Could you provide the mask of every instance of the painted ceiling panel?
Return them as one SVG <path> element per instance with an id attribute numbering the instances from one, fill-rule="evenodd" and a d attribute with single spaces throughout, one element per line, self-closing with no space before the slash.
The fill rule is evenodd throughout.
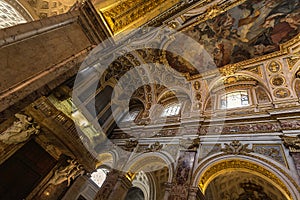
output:
<path id="1" fill-rule="evenodd" d="M 185 31 L 188 35 L 192 37 L 204 46 L 205 50 L 213 57 L 215 63 L 219 67 L 270 53 L 279 50 L 279 45 L 291 39 L 299 33 L 300 23 L 300 4 L 299 0 L 292 0 L 288 1 L 282 0 L 249 0 L 236 7 L 214 18 L 201 23 L 194 26 Z"/>

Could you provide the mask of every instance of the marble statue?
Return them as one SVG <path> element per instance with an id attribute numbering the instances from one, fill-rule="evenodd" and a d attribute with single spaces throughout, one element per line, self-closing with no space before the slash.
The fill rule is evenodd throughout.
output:
<path id="1" fill-rule="evenodd" d="M 39 132 L 40 127 L 33 124 L 32 119 L 32 118 L 22 114 L 15 114 L 15 116 L 18 120 L 19 121 L 15 121 L 12 126 L 7 129 L 7 130 L 0 134 L 0 141 L 6 144 L 17 144 L 25 141 L 28 140 L 31 135 L 38 134 Z"/>
<path id="2" fill-rule="evenodd" d="M 71 180 L 75 180 L 75 178 L 85 173 L 83 166 L 80 164 L 75 160 L 68 160 L 69 165 L 68 165 L 61 169 L 57 169 L 54 173 L 53 177 L 50 179 L 49 184 L 56 185 L 58 185 L 66 181 L 67 181 L 67 186 L 70 186 Z"/>

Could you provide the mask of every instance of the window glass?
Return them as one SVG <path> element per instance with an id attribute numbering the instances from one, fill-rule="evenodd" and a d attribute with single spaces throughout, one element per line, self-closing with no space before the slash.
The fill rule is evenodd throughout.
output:
<path id="1" fill-rule="evenodd" d="M 0 0 L 0 29 L 1 29 L 12 26 L 22 23 L 26 23 L 26 21 L 23 16 L 16 11 L 13 7 L 4 1 L 2 0 Z"/>
<path id="2" fill-rule="evenodd" d="M 249 104 L 249 100 L 247 91 L 239 91 L 231 93 L 225 95 L 221 97 L 221 109 L 230 108 L 234 108 L 244 106 L 248 106 Z"/>
<path id="3" fill-rule="evenodd" d="M 172 104 L 168 106 L 167 107 L 162 113 L 161 116 L 163 117 L 170 116 L 174 116 L 179 114 L 181 106 L 181 103 L 175 103 L 177 104 Z"/>
<path id="4" fill-rule="evenodd" d="M 91 180 L 96 183 L 99 187 L 101 187 L 105 180 L 108 172 L 109 172 L 108 170 L 104 168 L 102 168 L 98 169 L 95 173 L 94 171 L 91 175 Z"/>
<path id="5" fill-rule="evenodd" d="M 127 114 L 123 119 L 122 121 L 124 122 L 133 121 L 135 120 L 140 111 L 141 110 L 135 110 L 137 111 L 132 111 L 128 113 Z"/>

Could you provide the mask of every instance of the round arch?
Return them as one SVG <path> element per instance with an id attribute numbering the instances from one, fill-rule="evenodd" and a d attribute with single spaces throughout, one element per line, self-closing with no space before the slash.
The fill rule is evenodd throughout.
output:
<path id="1" fill-rule="evenodd" d="M 102 153 L 97 156 L 98 163 L 97 161 L 96 165 L 96 169 L 102 166 L 107 166 L 109 168 L 114 168 L 116 164 L 116 160 L 118 160 L 118 156 L 119 157 L 117 152 L 113 151 L 109 151 L 109 152 Z"/>
<path id="2" fill-rule="evenodd" d="M 168 181 L 171 182 L 174 172 L 173 166 L 174 161 L 173 157 L 166 152 L 151 152 L 147 153 L 139 154 L 132 158 L 128 161 L 124 168 L 124 171 L 128 172 L 132 172 L 134 173 L 142 170 L 146 172 L 147 172 L 147 170 L 151 171 L 151 169 L 149 166 L 157 165 L 161 167 L 161 168 L 166 167 L 168 168 L 169 175 L 168 177 Z"/>
<path id="3" fill-rule="evenodd" d="M 253 156 L 239 155 L 228 155 L 220 154 L 209 158 L 199 163 L 195 169 L 193 177 L 193 186 L 198 186 L 203 193 L 205 194 L 207 188 L 210 182 L 220 175 L 224 174 L 224 173 L 237 170 L 243 172 L 252 173 L 257 176 L 265 180 L 270 183 L 278 189 L 288 200 L 299 199 L 300 197 L 299 191 L 299 187 L 296 182 L 292 179 L 290 175 L 279 167 L 271 163 L 268 163 Z"/>

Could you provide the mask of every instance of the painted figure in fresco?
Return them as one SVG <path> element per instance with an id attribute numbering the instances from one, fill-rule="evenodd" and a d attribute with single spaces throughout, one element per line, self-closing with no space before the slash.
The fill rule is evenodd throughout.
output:
<path id="1" fill-rule="evenodd" d="M 227 64 L 234 63 L 247 59 L 273 52 L 279 50 L 279 45 L 291 39 L 300 32 L 300 0 L 292 0 L 288 1 L 282 0 L 248 0 L 237 7 L 236 7 L 214 18 L 195 26 L 187 31 L 190 36 L 197 40 L 203 45 L 205 50 L 214 58 L 214 61 L 217 66 L 223 66 Z"/>

